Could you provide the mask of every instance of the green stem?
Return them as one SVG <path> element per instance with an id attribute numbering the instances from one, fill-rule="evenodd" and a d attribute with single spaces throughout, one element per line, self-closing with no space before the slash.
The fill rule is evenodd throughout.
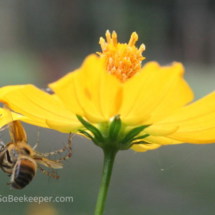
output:
<path id="1" fill-rule="evenodd" d="M 108 189 L 113 167 L 115 156 L 117 152 L 116 150 L 105 150 L 104 148 L 104 162 L 102 176 L 99 192 L 98 196 L 97 201 L 95 212 L 95 215 L 102 215 L 104 210 L 106 198 L 107 196 Z"/>

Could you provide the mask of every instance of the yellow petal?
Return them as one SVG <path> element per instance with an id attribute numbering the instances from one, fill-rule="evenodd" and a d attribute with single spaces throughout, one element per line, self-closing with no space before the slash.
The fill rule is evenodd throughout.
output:
<path id="1" fill-rule="evenodd" d="M 129 119 L 129 115 L 133 115 L 130 118 L 136 117 L 135 113 L 133 110 L 133 109 L 136 105 L 137 101 L 142 98 L 142 94 L 144 90 L 146 90 L 148 86 L 146 86 L 147 82 L 147 80 L 149 81 L 148 84 L 149 85 L 151 79 L 154 79 L 150 77 L 153 76 L 153 71 L 157 71 L 159 69 L 159 65 L 155 62 L 151 62 L 151 63 L 146 64 L 138 74 L 125 82 L 123 88 L 123 98 L 122 105 L 120 109 L 120 113 L 123 120 L 127 120 L 128 117 Z M 143 115 L 144 114 L 145 116 L 145 113 L 141 114 Z"/>
<path id="2" fill-rule="evenodd" d="M 155 144 L 164 145 L 175 144 L 179 144 L 184 143 L 183 141 L 179 141 L 174 139 L 169 138 L 170 134 L 168 137 L 162 136 L 162 133 L 159 137 L 157 134 L 157 133 L 154 135 L 150 134 L 150 135 L 142 139 L 136 140 L 136 142 L 140 141 L 140 140 L 144 141 L 148 143 Z M 143 131 L 137 136 L 143 136 L 147 134 L 149 134 L 145 131 L 147 129 L 143 129 L 145 130 Z M 173 134 L 175 134 L 174 132 Z"/>
<path id="3" fill-rule="evenodd" d="M 79 115 L 83 115 L 83 110 L 78 99 L 76 90 L 75 86 L 75 82 L 79 74 L 79 70 L 75 70 L 74 72 L 71 72 L 66 75 L 62 78 L 55 82 L 51 84 L 49 84 L 49 87 L 55 92 L 57 96 L 62 102 L 68 110 Z"/>
<path id="4" fill-rule="evenodd" d="M 107 73 L 108 72 L 104 70 L 102 71 L 101 72 L 101 77 L 100 96 L 100 102 L 101 110 L 105 119 L 109 120 L 109 119 L 117 114 L 118 114 L 120 106 L 121 106 L 122 98 L 122 89 L 121 84 L 119 80 L 113 76 Z"/>
<path id="5" fill-rule="evenodd" d="M 201 99 L 176 111 L 175 112 L 174 114 L 170 115 L 166 118 L 159 122 L 158 124 L 167 124 L 171 125 L 176 123 L 179 125 L 183 125 L 184 128 L 189 129 L 190 127 L 185 125 L 188 123 L 188 125 L 193 122 L 196 124 L 192 126 L 200 127 L 198 126 L 200 125 L 195 123 L 202 122 L 203 125 L 208 122 L 213 122 L 213 117 L 211 117 L 211 121 L 209 116 L 213 116 L 215 112 L 215 92 L 214 92 L 210 94 Z M 204 120 L 207 119 L 206 121 Z"/>
<path id="6" fill-rule="evenodd" d="M 13 85 L 15 86 L 12 85 L 10 86 L 0 88 L 0 98 L 12 91 L 14 91 L 14 90 L 22 88 L 23 85 Z"/>
<path id="7" fill-rule="evenodd" d="M 98 76 L 99 69 L 94 69 L 99 65 L 95 64 L 95 68 L 94 67 L 94 63 L 89 62 L 89 56 L 84 62 L 80 69 L 70 73 L 59 80 L 49 85 L 50 88 L 52 89 L 65 105 L 67 109 L 72 111 L 74 113 L 79 115 L 84 116 L 90 121 L 104 121 L 104 117 L 103 117 L 99 108 L 94 102 L 92 98 L 94 94 L 91 93 L 91 89 L 97 87 L 96 92 L 98 94 L 98 85 L 99 81 Z"/>
<path id="8" fill-rule="evenodd" d="M 44 120 L 39 120 L 33 119 L 26 117 L 22 116 L 24 117 L 17 117 L 17 120 L 20 120 L 26 123 L 35 125 L 36 126 L 40 127 L 49 128 L 49 127 Z M 19 116 L 21 116 L 20 114 Z"/>
<path id="9" fill-rule="evenodd" d="M 215 143 L 215 128 L 210 128 L 212 129 L 200 130 L 199 130 L 191 132 L 192 131 L 184 132 L 177 132 L 171 135 L 167 136 L 168 137 L 176 140 L 181 141 L 188 143 L 200 144 L 209 143 Z"/>
<path id="10" fill-rule="evenodd" d="M 121 105 L 120 95 L 121 91 L 121 83 L 114 77 L 107 73 L 105 69 L 103 60 L 99 58 L 94 55 L 90 55 L 92 56 L 87 57 L 82 66 L 79 70 L 75 72 L 76 74 L 71 73 L 56 82 L 49 85 L 59 97 L 66 106 L 69 109 L 75 113 L 84 116 L 91 122 L 101 122 L 109 120 L 110 118 L 118 113 L 119 106 Z M 72 107 L 72 97 L 73 95 L 77 105 Z M 81 109 L 77 109 L 78 104 Z M 80 110 L 82 110 L 82 114 Z"/>
<path id="11" fill-rule="evenodd" d="M 153 150 L 158 148 L 162 145 L 156 144 L 135 144 L 130 148 L 133 150 L 139 152 L 144 152 L 148 150 Z"/>
<path id="12" fill-rule="evenodd" d="M 154 124 L 156 125 L 152 125 L 144 129 L 144 132 L 151 135 L 156 136 L 164 136 L 169 135 L 175 132 L 179 129 L 179 126 L 175 125 L 176 126 L 167 126 L 169 125 L 165 126 L 158 125 Z"/>
<path id="13" fill-rule="evenodd" d="M 46 122 L 49 127 L 49 128 L 57 130 L 64 133 L 75 133 L 82 127 L 78 122 L 76 123 L 72 123 L 69 121 L 58 121 L 50 120 L 46 120 Z"/>
<path id="14" fill-rule="evenodd" d="M 69 120 L 71 124 L 75 124 L 79 123 L 76 116 L 72 113 L 65 109 L 62 103 L 60 102 L 54 97 L 40 90 L 32 85 L 24 85 L 18 88 L 13 88 L 16 90 L 12 91 L 12 90 L 8 93 L 1 97 L 0 100 L 1 101 L 8 104 L 11 109 L 28 117 L 32 120 L 27 122 L 34 121 L 36 122 L 31 124 L 39 125 L 37 124 L 44 125 L 46 124 L 46 119 L 54 119 L 60 121 Z M 6 88 L 12 88 L 10 87 L 3 87 Z"/>
<path id="15" fill-rule="evenodd" d="M 102 70 L 104 70 L 104 65 L 103 67 L 100 60 L 99 62 L 95 55 L 92 55 L 87 58 L 86 59 L 83 64 L 78 75 L 78 77 L 75 81 L 75 85 L 77 97 L 80 104 L 80 105 L 84 111 L 84 116 L 91 122 L 101 122 L 105 121 L 105 117 L 104 117 L 101 109 L 101 105 L 99 100 L 101 91 L 101 78 Z"/>
<path id="16" fill-rule="evenodd" d="M 149 143 L 162 145 L 179 144 L 183 143 L 183 141 L 178 141 L 167 137 L 157 136 L 149 136 L 145 138 L 144 137 L 144 141 L 145 141 Z"/>
<path id="17" fill-rule="evenodd" d="M 13 121 L 18 120 L 20 120 L 27 123 L 37 125 L 35 126 L 43 127 L 47 127 L 48 129 L 48 125 L 45 123 L 43 123 L 40 121 L 33 120 L 25 116 L 12 112 L 11 111 L 12 118 L 8 118 L 8 114 L 5 114 L 5 110 L 2 108 L 0 108 L 0 115 L 1 113 L 0 120 L 0 128 L 1 128 L 9 123 L 13 120 Z"/>
<path id="18" fill-rule="evenodd" d="M 193 99 L 193 94 L 190 88 L 184 80 L 183 75 L 184 71 L 182 65 L 179 63 L 175 63 L 171 66 L 164 67 L 160 67 L 157 63 L 152 62 L 145 65 L 140 72 L 140 73 L 135 76 L 126 82 L 123 87 L 123 103 L 120 112 L 125 123 L 131 123 L 131 119 L 133 119 L 133 124 L 139 123 L 140 119 L 150 115 L 150 118 L 147 117 L 146 121 L 143 123 L 150 124 L 160 120 L 164 118 L 173 112 L 177 109 L 182 107 Z"/>
<path id="19" fill-rule="evenodd" d="M 205 97 L 185 107 L 180 109 L 171 115 L 167 118 L 157 123 L 158 126 L 164 126 L 162 127 L 171 126 L 179 126 L 179 129 L 174 133 L 168 136 L 169 137 L 178 140 L 190 143 L 211 143 L 215 142 L 214 134 L 215 130 L 215 126 L 214 122 L 215 118 L 215 91 Z"/>

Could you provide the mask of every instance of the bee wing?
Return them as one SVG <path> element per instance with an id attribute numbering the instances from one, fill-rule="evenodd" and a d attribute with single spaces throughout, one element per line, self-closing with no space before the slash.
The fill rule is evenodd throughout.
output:
<path id="1" fill-rule="evenodd" d="M 15 128 L 11 112 L 9 108 L 5 103 L 4 105 L 4 111 L 5 117 L 7 120 L 8 127 L 11 139 L 13 143 L 16 143 L 17 141 L 15 132 Z"/>
<path id="2" fill-rule="evenodd" d="M 26 133 L 20 121 L 13 121 L 13 118 L 11 112 L 9 108 L 5 103 L 4 105 L 4 109 L 6 118 L 8 122 L 9 134 L 10 132 L 11 139 L 13 143 L 16 143 L 21 141 L 22 142 L 26 142 L 27 144 L 27 138 Z"/>
<path id="3" fill-rule="evenodd" d="M 13 121 L 14 126 L 15 130 L 16 141 L 19 142 L 23 142 L 27 143 L 27 136 L 25 131 L 20 121 L 16 120 L 17 121 Z"/>
<path id="4" fill-rule="evenodd" d="M 33 157 L 34 160 L 39 163 L 47 167 L 56 169 L 63 168 L 63 164 L 62 163 L 53 161 L 43 157 Z"/>

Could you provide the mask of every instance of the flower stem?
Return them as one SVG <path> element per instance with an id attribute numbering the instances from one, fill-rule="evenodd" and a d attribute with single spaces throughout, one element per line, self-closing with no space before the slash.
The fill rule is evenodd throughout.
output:
<path id="1" fill-rule="evenodd" d="M 95 212 L 95 215 L 102 215 L 104 210 L 106 198 L 107 196 L 108 189 L 113 167 L 115 156 L 117 152 L 116 150 L 105 150 L 104 148 L 104 162 L 102 176 L 99 192 L 98 196 L 97 201 Z"/>

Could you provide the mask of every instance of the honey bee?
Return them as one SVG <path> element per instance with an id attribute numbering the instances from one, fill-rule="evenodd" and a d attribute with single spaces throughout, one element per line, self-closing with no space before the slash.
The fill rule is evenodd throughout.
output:
<path id="1" fill-rule="evenodd" d="M 6 116 L 9 120 L 8 126 L 10 135 L 11 137 L 11 141 L 5 145 L 1 142 L 0 155 L 0 167 L 3 171 L 11 176 L 11 182 L 7 184 L 13 188 L 18 189 L 22 189 L 30 183 L 35 175 L 37 168 L 45 174 L 54 178 L 58 179 L 59 177 L 53 169 L 58 169 L 63 167 L 62 161 L 68 159 L 71 155 L 72 149 L 71 144 L 72 137 L 70 133 L 68 144 L 62 149 L 53 152 L 45 153 L 41 153 L 36 151 L 35 149 L 38 145 L 39 141 L 37 143 L 33 148 L 27 144 L 27 136 L 25 131 L 20 121 L 13 121 L 11 112 L 7 105 L 4 105 L 4 108 Z M 50 160 L 45 157 L 52 155 L 62 152 L 69 149 L 69 154 L 61 159 L 54 161 Z M 52 173 L 45 170 L 38 164 L 41 164 L 51 169 Z"/>

